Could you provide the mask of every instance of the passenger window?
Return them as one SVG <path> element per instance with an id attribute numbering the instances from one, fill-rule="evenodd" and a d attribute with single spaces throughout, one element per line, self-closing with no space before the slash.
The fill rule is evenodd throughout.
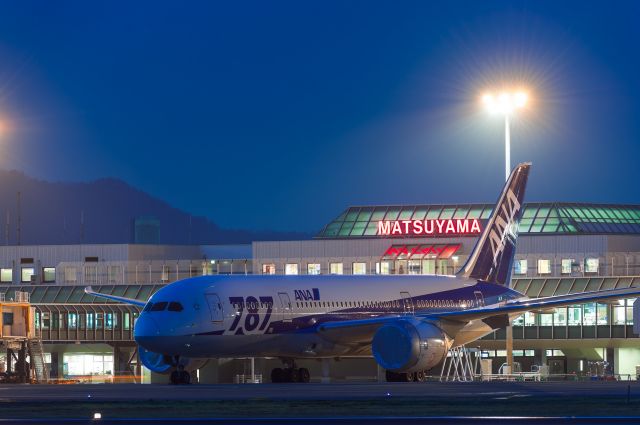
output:
<path id="1" fill-rule="evenodd" d="M 152 308 L 153 304 L 153 303 L 150 302 L 148 303 L 147 304 L 143 310 L 144 312 L 148 311 Z"/>
<path id="2" fill-rule="evenodd" d="M 170 302 L 168 308 L 169 311 L 178 312 L 184 311 L 183 310 L 183 306 L 178 302 Z"/>
<path id="3" fill-rule="evenodd" d="M 166 302 L 160 302 L 153 304 L 153 305 L 150 309 L 150 311 L 162 311 L 166 308 L 168 303 Z"/>

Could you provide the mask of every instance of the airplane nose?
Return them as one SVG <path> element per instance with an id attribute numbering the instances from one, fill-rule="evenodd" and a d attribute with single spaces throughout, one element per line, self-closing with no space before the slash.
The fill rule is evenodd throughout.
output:
<path id="1" fill-rule="evenodd" d="M 134 339 L 143 346 L 145 341 L 156 338 L 160 335 L 160 331 L 158 326 L 154 319 L 148 316 L 148 314 L 142 314 L 137 320 L 134 327 Z"/>

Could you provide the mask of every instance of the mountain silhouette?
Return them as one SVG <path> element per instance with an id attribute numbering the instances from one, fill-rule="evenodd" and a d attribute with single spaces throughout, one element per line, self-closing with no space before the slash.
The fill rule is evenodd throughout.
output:
<path id="1" fill-rule="evenodd" d="M 260 231 L 221 228 L 207 217 L 195 216 L 171 206 L 165 202 L 114 178 L 105 178 L 90 182 L 51 182 L 35 179 L 19 171 L 0 170 L 0 196 L 3 201 L 0 205 L 0 243 L 16 245 L 99 243 L 133 243 L 135 218 L 152 216 L 160 221 L 160 244 L 218 244 L 247 243 L 257 240 L 290 240 L 311 238 L 309 234 L 292 232 Z"/>

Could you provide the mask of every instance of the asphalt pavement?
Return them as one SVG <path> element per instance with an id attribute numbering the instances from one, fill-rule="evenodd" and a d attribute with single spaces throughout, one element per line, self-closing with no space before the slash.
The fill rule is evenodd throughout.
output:
<path id="1" fill-rule="evenodd" d="M 307 400 L 320 399 L 357 399 L 387 397 L 438 398 L 461 397 L 483 397 L 497 399 L 517 397 L 549 397 L 558 396 L 573 397 L 626 396 L 629 390 L 632 397 L 640 397 L 640 382 L 574 381 L 560 382 L 483 382 L 453 383 L 428 382 L 424 383 L 345 383 L 323 384 L 245 384 L 195 385 L 179 386 L 152 384 L 86 384 L 64 385 L 30 385 L 12 384 L 0 385 L 0 402 L 23 401 L 57 401 L 68 400 L 83 401 L 184 400 L 223 400 L 272 399 Z"/>

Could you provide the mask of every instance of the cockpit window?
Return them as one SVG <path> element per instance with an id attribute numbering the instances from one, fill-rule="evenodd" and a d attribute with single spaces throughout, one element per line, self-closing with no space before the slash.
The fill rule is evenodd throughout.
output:
<path id="1" fill-rule="evenodd" d="M 143 310 L 144 312 L 148 311 L 152 308 L 153 304 L 154 303 L 148 302 L 150 303 L 147 303 Z"/>
<path id="2" fill-rule="evenodd" d="M 170 302 L 168 308 L 169 311 L 178 312 L 184 311 L 182 310 L 184 309 L 183 307 L 179 302 Z"/>
<path id="3" fill-rule="evenodd" d="M 160 302 L 153 304 L 149 311 L 153 311 L 151 312 L 158 311 L 162 311 L 166 308 L 168 303 L 166 302 Z"/>

